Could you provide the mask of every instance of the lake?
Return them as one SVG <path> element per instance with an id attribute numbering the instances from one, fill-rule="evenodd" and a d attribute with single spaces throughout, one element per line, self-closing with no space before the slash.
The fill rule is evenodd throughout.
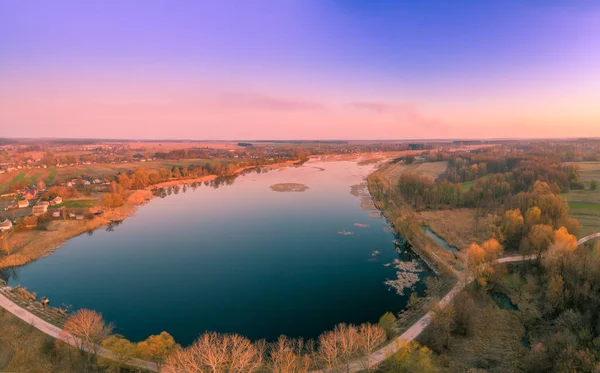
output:
<path id="1" fill-rule="evenodd" d="M 355 161 L 310 161 L 302 166 L 241 175 L 230 185 L 178 188 L 162 198 L 154 199 L 120 224 L 71 239 L 51 255 L 16 269 L 8 282 L 13 286 L 19 284 L 42 296 L 47 296 L 53 306 L 70 305 L 73 309 L 88 308 L 101 312 L 106 320 L 116 325 L 115 331 L 134 341 L 144 340 L 148 335 L 168 331 L 181 344 L 188 345 L 205 330 L 241 334 L 253 339 L 275 340 L 281 333 L 293 337 L 314 338 L 341 322 L 353 323 L 376 322 L 383 313 L 403 311 L 412 290 L 422 295 L 425 289 L 423 279 L 433 274 L 417 258 L 420 282 L 401 296 L 383 282 L 397 278 L 393 260 L 410 261 L 417 259 L 410 250 L 402 246 L 387 221 L 369 207 L 366 189 L 358 186 L 373 169 L 373 165 L 360 165 Z M 302 192 L 275 192 L 269 187 L 279 183 L 300 183 L 310 188 Z"/>

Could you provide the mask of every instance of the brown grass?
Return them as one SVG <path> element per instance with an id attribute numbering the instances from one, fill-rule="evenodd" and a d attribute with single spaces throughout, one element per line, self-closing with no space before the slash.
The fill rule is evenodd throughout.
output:
<path id="1" fill-rule="evenodd" d="M 153 195 L 151 191 L 147 190 L 136 190 L 131 193 L 127 198 L 127 202 L 128 204 L 137 205 L 141 205 L 153 198 Z"/>
<path id="2" fill-rule="evenodd" d="M 215 175 L 207 175 L 209 176 L 205 176 L 197 178 L 178 180 L 169 181 L 156 184 L 149 186 L 148 189 L 167 187 L 170 187 L 186 183 L 189 184 L 197 182 L 198 183 L 209 181 L 216 179 L 218 177 Z"/>
<path id="3" fill-rule="evenodd" d="M 424 224 L 445 240 L 451 245 L 460 249 L 466 248 L 473 242 L 481 243 L 491 237 L 495 234 L 495 222 L 497 217 L 491 214 L 480 218 L 476 225 L 476 209 L 455 209 L 448 210 L 422 211 L 418 213 Z"/>
<path id="4" fill-rule="evenodd" d="M 414 173 L 429 177 L 434 180 L 446 170 L 447 166 L 447 161 L 441 161 L 439 162 L 434 162 L 414 163 L 409 165 L 398 163 L 388 166 L 384 175 L 391 185 L 396 185 L 400 176 L 405 173 Z"/>
<path id="5" fill-rule="evenodd" d="M 37 230 L 33 230 L 15 233 L 10 236 L 8 243 L 11 250 L 11 255 L 6 256 L 4 252 L 0 258 L 0 268 L 24 265 L 29 262 L 39 258 L 52 252 L 68 239 L 78 235 L 97 228 L 110 222 L 104 218 L 97 217 L 92 220 L 87 221 L 61 220 L 57 220 L 50 223 L 47 231 Z"/>

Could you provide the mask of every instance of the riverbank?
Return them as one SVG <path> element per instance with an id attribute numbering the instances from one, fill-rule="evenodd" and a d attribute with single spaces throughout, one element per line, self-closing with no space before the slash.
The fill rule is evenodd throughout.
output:
<path id="1" fill-rule="evenodd" d="M 374 204 L 377 208 L 388 220 L 395 230 L 405 238 L 411 245 L 415 253 L 420 256 L 423 261 L 439 275 L 446 276 L 451 276 L 455 275 L 460 265 L 452 253 L 439 246 L 435 241 L 425 233 L 420 224 L 420 219 L 412 208 L 404 202 L 397 190 L 395 175 L 390 163 L 382 166 L 368 176 L 367 181 L 368 189 Z"/>

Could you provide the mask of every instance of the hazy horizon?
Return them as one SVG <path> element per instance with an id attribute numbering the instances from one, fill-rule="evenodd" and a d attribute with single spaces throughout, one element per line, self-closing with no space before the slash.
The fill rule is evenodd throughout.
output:
<path id="1" fill-rule="evenodd" d="M 5 137 L 47 137 L 147 139 L 291 139 L 348 140 L 558 138 L 600 137 L 600 105 L 596 102 L 600 88 L 600 3 L 585 1 L 547 1 L 543 2 L 469 1 L 446 2 L 396 1 L 225 1 L 217 3 L 146 1 L 113 2 L 43 1 L 0 2 L 0 123 Z"/>

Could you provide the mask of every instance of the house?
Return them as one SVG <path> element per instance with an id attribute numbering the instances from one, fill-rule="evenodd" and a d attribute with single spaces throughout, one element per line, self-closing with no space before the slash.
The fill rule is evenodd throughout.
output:
<path id="1" fill-rule="evenodd" d="M 32 208 L 32 214 L 35 216 L 40 216 L 46 213 L 48 209 L 48 206 L 46 205 L 37 205 Z"/>
<path id="2" fill-rule="evenodd" d="M 84 186 L 88 186 L 91 185 L 90 181 L 86 180 L 84 180 L 83 183 Z"/>
<path id="3" fill-rule="evenodd" d="M 75 218 L 75 214 L 73 213 L 69 213 L 69 217 L 71 218 Z"/>
<path id="4" fill-rule="evenodd" d="M 101 182 L 101 180 L 99 179 L 94 179 L 93 182 L 95 184 L 100 184 Z"/>
<path id="5" fill-rule="evenodd" d="M 35 189 L 27 189 L 23 194 L 23 196 L 26 200 L 30 200 L 36 198 L 37 194 L 37 193 Z"/>
<path id="6" fill-rule="evenodd" d="M 41 201 L 39 202 L 35 205 L 40 206 L 48 206 L 46 207 L 50 206 L 50 202 L 46 201 Z"/>
<path id="7" fill-rule="evenodd" d="M 60 211 L 54 211 L 52 214 L 52 216 L 56 218 L 60 217 Z"/>
<path id="8" fill-rule="evenodd" d="M 60 196 L 56 196 L 51 202 L 50 204 L 53 205 L 58 205 L 62 203 L 63 202 L 61 197 Z"/>
<path id="9" fill-rule="evenodd" d="M 29 207 L 29 201 L 27 200 L 19 200 L 17 204 L 17 207 L 20 208 L 25 208 Z"/>
<path id="10" fill-rule="evenodd" d="M 82 220 L 84 219 L 84 215 L 76 215 L 75 218 L 77 220 Z"/>
<path id="11" fill-rule="evenodd" d="M 13 228 L 13 225 L 11 221 L 7 219 L 2 222 L 0 222 L 0 231 L 4 231 L 9 230 Z"/>

